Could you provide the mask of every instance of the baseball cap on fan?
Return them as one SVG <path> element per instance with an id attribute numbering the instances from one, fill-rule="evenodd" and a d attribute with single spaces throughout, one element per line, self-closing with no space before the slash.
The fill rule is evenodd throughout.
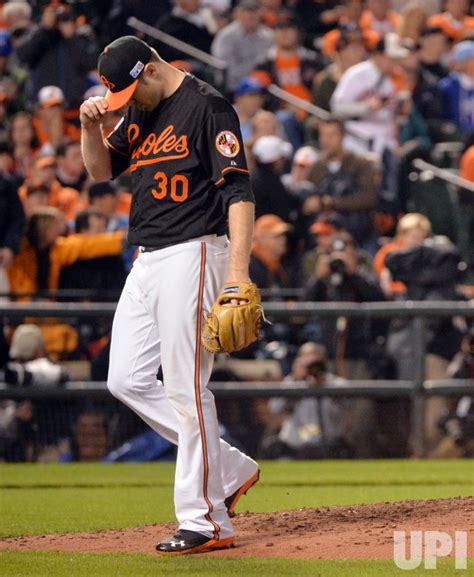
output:
<path id="1" fill-rule="evenodd" d="M 110 43 L 99 56 L 98 67 L 101 82 L 106 86 L 107 90 L 105 97 L 109 104 L 108 111 L 115 111 L 127 104 L 135 90 L 142 72 L 152 55 L 151 47 L 145 42 L 134 36 L 124 36 Z"/>

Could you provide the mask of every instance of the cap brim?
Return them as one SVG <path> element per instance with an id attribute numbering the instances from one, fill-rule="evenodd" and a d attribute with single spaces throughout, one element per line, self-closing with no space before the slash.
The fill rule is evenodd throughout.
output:
<path id="1" fill-rule="evenodd" d="M 64 103 L 64 99 L 62 98 L 56 97 L 47 100 L 41 103 L 41 107 L 44 108 L 50 108 L 59 105 L 63 105 Z"/>
<path id="2" fill-rule="evenodd" d="M 127 104 L 131 98 L 138 84 L 139 80 L 137 79 L 129 86 L 121 91 L 116 92 L 112 92 L 108 90 L 105 97 L 109 105 L 107 111 L 113 111 L 118 110 Z"/>

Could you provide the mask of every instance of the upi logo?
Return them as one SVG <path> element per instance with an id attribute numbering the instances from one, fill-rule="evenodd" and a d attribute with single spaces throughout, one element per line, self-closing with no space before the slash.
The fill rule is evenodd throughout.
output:
<path id="1" fill-rule="evenodd" d="M 393 558 L 396 565 L 403 570 L 412 570 L 418 568 L 423 561 L 425 569 L 436 569 L 438 558 L 445 557 L 454 551 L 455 569 L 467 569 L 467 531 L 454 531 L 454 539 L 449 533 L 438 531 L 394 531 L 393 536 Z M 407 542 L 409 542 L 409 554 L 407 551 Z"/>

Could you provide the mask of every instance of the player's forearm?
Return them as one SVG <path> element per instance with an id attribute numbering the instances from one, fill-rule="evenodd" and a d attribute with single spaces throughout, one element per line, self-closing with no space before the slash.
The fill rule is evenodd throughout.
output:
<path id="1" fill-rule="evenodd" d="M 249 280 L 249 262 L 252 243 L 253 228 L 255 213 L 255 205 L 251 202 L 247 201 L 235 202 L 229 206 L 229 228 L 231 243 L 231 251 L 227 278 L 227 282 L 240 282 Z"/>
<path id="2" fill-rule="evenodd" d="M 82 134 L 81 139 L 83 159 L 87 170 L 92 179 L 98 181 L 105 181 L 110 179 L 112 175 L 111 162 L 110 154 L 106 146 L 103 141 L 100 125 L 93 125 L 86 128 L 82 127 Z"/>

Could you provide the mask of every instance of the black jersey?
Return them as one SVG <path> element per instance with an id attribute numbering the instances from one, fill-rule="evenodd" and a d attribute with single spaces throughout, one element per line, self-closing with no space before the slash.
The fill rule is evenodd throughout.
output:
<path id="1" fill-rule="evenodd" d="M 231 104 L 218 92 L 206 83 L 188 74 L 177 90 L 149 113 L 131 106 L 105 141 L 111 153 L 113 179 L 129 167 L 132 178 L 133 190 L 128 239 L 131 244 L 156 247 L 172 245 L 207 234 L 225 234 L 227 230 L 227 206 L 233 202 L 244 200 L 254 201 L 250 186 L 238 118 Z M 234 175 L 239 175 L 238 186 L 228 187 Z"/>

